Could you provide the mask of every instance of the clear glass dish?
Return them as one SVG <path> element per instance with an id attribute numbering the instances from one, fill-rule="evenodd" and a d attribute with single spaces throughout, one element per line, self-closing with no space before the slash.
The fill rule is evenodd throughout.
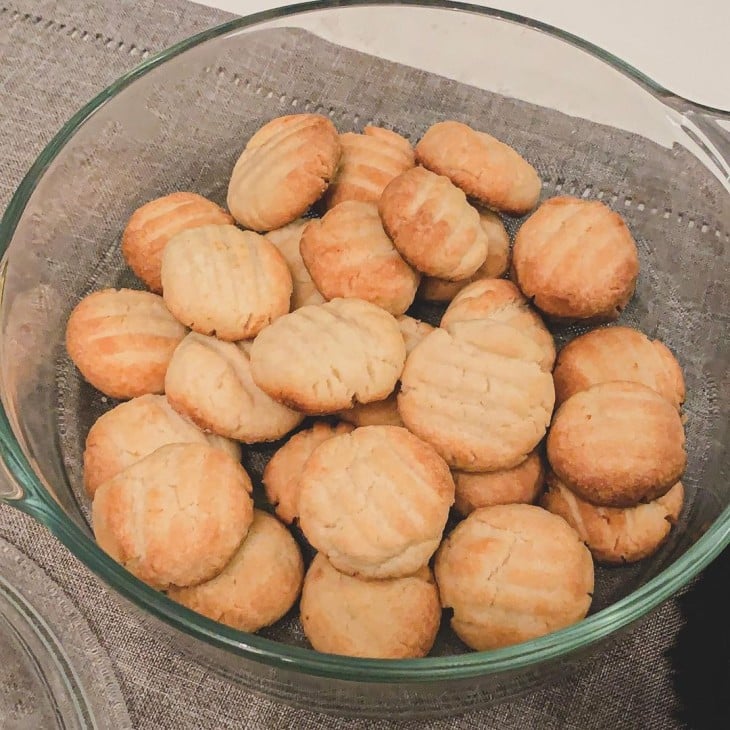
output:
<path id="1" fill-rule="evenodd" d="M 153 632 L 226 676 L 268 696 L 312 709 L 353 715 L 422 716 L 445 715 L 516 696 L 571 670 L 583 657 L 665 601 L 722 551 L 730 539 L 728 424 L 730 385 L 727 378 L 730 191 L 730 115 L 678 98 L 620 60 L 571 35 L 518 16 L 459 3 L 320 3 L 270 10 L 206 31 L 146 60 L 81 109 L 43 151 L 16 192 L 0 225 L 2 263 L 0 449 L 6 478 L 0 479 L 0 498 L 35 517 L 117 592 L 125 610 L 137 611 Z M 80 485 L 80 455 L 85 435 L 95 416 L 112 405 L 82 382 L 64 356 L 63 335 L 67 314 L 82 294 L 104 285 L 135 285 L 119 255 L 118 238 L 130 211 L 146 200 L 176 189 L 192 189 L 222 203 L 230 170 L 247 137 L 269 117 L 303 111 L 328 113 L 343 132 L 375 122 L 417 139 L 429 124 L 444 118 L 461 118 L 512 143 L 537 166 L 544 181 L 543 197 L 566 193 L 603 200 L 624 214 L 638 241 L 642 265 L 638 291 L 622 320 L 669 342 L 685 368 L 689 395 L 686 406 L 690 461 L 685 481 L 688 498 L 681 524 L 658 554 L 637 566 L 600 571 L 593 612 L 581 623 L 537 640 L 493 652 L 469 653 L 444 631 L 437 642 L 436 655 L 422 660 L 357 660 L 315 653 L 307 648 L 294 616 L 262 635 L 243 634 L 198 616 L 137 581 L 102 552 L 93 541 Z M 249 450 L 245 463 L 256 477 L 273 447 Z M 560 343 L 576 332 L 555 331 Z"/>

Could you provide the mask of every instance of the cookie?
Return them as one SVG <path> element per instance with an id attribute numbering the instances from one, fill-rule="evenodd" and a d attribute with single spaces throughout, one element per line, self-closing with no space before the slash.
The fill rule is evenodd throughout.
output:
<path id="1" fill-rule="evenodd" d="M 337 435 L 348 433 L 355 428 L 348 423 L 339 423 L 335 427 L 325 422 L 316 422 L 313 426 L 294 435 L 271 457 L 264 470 L 262 480 L 268 501 L 272 504 L 279 519 L 289 525 L 299 518 L 299 491 L 301 474 L 305 464 L 315 449 L 322 443 Z"/>
<path id="2" fill-rule="evenodd" d="M 387 426 L 369 426 L 329 439 L 316 448 L 304 466 L 300 484 L 300 528 L 311 545 L 326 556 L 338 571 L 365 578 L 394 578 L 413 574 L 425 565 L 438 546 L 454 496 L 454 485 L 449 469 L 433 448 L 402 428 Z"/>
<path id="3" fill-rule="evenodd" d="M 421 276 L 404 261 L 383 229 L 376 204 L 370 202 L 346 201 L 330 209 L 322 219 L 311 221 L 304 230 L 300 245 L 301 256 L 317 288 L 326 299 L 355 297 L 374 303 L 394 315 L 403 314 L 413 302 Z"/>
<path id="4" fill-rule="evenodd" d="M 163 446 L 99 486 L 92 505 L 93 531 L 100 547 L 135 576 L 155 588 L 165 590 L 173 586 L 190 586 L 209 580 L 219 573 L 233 556 L 248 532 L 253 516 L 250 479 L 241 465 L 224 451 L 207 445 L 187 443 Z"/>
<path id="5" fill-rule="evenodd" d="M 325 653 L 365 658 L 402 659 L 426 656 L 433 645 L 440 624 L 441 614 L 438 592 L 431 571 L 425 566 L 414 575 L 386 580 L 366 580 L 341 573 L 320 553 L 314 559 L 305 577 L 300 608 L 302 625 L 306 636 L 315 650 Z"/>
<path id="6" fill-rule="evenodd" d="M 398 409 L 407 428 L 434 447 L 452 468 L 473 472 L 509 469 L 521 463 L 542 439 L 551 416 L 554 399 L 552 376 L 538 364 L 543 354 L 541 348 L 515 328 L 498 322 L 476 320 L 452 323 L 449 330 L 435 329 L 408 357 L 401 379 L 401 390 L 398 396 Z"/>
<path id="7" fill-rule="evenodd" d="M 234 222 L 232 216 L 213 202 L 195 193 L 189 192 L 176 192 L 147 202 L 132 214 L 122 235 L 122 252 L 126 262 L 137 276 L 148 288 L 157 293 L 162 293 L 161 270 L 162 253 L 170 238 L 184 230 L 201 226 L 230 224 Z"/>
<path id="8" fill-rule="evenodd" d="M 513 504 L 487 507 L 474 511 L 454 529 L 438 551 L 434 568 L 442 605 L 453 610 L 451 625 L 456 634 L 472 649 L 484 651 L 521 643 L 569 626 L 585 617 L 590 607 L 594 588 L 594 573 L 591 555 L 576 532 L 561 518 L 537 506 Z"/>
<path id="9" fill-rule="evenodd" d="M 427 275 L 452 280 L 465 279 L 473 275 L 485 262 L 488 249 L 488 239 L 481 225 L 478 212 L 469 205 L 463 192 L 445 177 L 437 175 L 421 167 L 416 167 L 400 175 L 388 184 L 381 197 L 378 206 L 384 228 L 403 258 L 419 271 Z"/>
<path id="10" fill-rule="evenodd" d="M 385 399 L 366 404 L 358 404 L 352 408 L 340 411 L 337 415 L 343 420 L 357 427 L 379 425 L 404 426 L 397 407 L 397 397 L 395 392 Z"/>
<path id="11" fill-rule="evenodd" d="M 416 146 L 416 158 L 420 164 L 438 174 L 446 176 L 468 195 L 486 206 L 515 215 L 521 215 L 533 209 L 539 199 L 541 182 L 537 172 L 516 150 L 493 137 L 456 121 L 446 121 L 433 124 Z"/>
<path id="12" fill-rule="evenodd" d="M 686 465 L 685 438 L 682 423 L 676 408 L 656 392 L 642 384 L 623 380 L 595 385 L 570 397 L 556 411 L 547 440 L 547 455 L 551 466 L 560 480 L 580 496 L 598 506 L 627 507 L 659 497 L 680 479 Z"/>
<path id="13" fill-rule="evenodd" d="M 274 245 L 261 236 L 250 231 L 242 231 L 231 225 L 201 227 L 181 232 L 170 240 L 163 253 L 162 270 L 163 294 L 166 305 L 178 320 L 200 334 L 214 335 L 223 340 L 234 341 L 251 338 L 277 318 L 289 312 L 292 289 L 292 278 L 285 260 Z"/>
<path id="14" fill-rule="evenodd" d="M 152 293 L 127 289 L 104 289 L 84 297 L 71 312 L 66 329 L 66 348 L 69 356 L 83 376 L 89 383 L 107 396 L 118 399 L 127 399 L 151 393 L 163 393 L 165 372 L 175 349 L 186 333 L 185 327 L 177 321 L 166 307 L 162 297 Z"/>
<path id="15" fill-rule="evenodd" d="M 148 394 L 120 404 L 98 418 L 87 435 L 83 458 L 84 470 L 84 487 L 91 498 L 101 484 L 161 447 L 173 443 L 201 443 L 220 448 L 228 453 L 238 462 L 241 457 L 240 444 L 217 435 L 205 433 L 191 422 L 177 413 L 169 404 L 165 396 Z"/>
<path id="16" fill-rule="evenodd" d="M 428 323 L 417 319 L 407 315 L 402 315 L 396 318 L 404 341 L 407 355 L 431 332 L 433 331 L 434 327 Z"/>
<path id="17" fill-rule="evenodd" d="M 335 127 L 327 117 L 314 114 L 301 114 L 276 118 L 264 125 L 249 141 L 234 167 L 228 188 L 227 205 L 234 218 L 243 226 L 258 231 L 269 231 L 286 225 L 302 215 L 321 197 L 335 173 L 341 152 L 340 141 Z"/>
<path id="18" fill-rule="evenodd" d="M 638 252 L 633 237 L 620 215 L 612 211 L 604 203 L 569 197 L 557 197 L 545 201 L 520 228 L 515 239 L 512 262 L 513 277 L 525 296 L 547 315 L 563 321 L 586 320 L 597 322 L 615 320 L 632 297 L 639 270 Z"/>
<path id="19" fill-rule="evenodd" d="M 384 189 L 391 180 L 415 165 L 414 152 L 408 140 L 393 131 L 373 126 L 366 126 L 362 134 L 348 132 L 339 135 L 342 152 L 336 174 L 325 195 L 325 201 L 328 208 L 332 208 L 342 202 L 352 200 L 377 203 Z"/>
<path id="20" fill-rule="evenodd" d="M 672 525 L 676 524 L 683 505 L 684 493 L 682 482 L 678 482 L 664 495 L 655 500 L 627 508 L 598 507 L 577 496 L 552 474 L 548 478 L 548 489 L 540 502 L 545 508 L 566 520 L 577 532 L 598 562 L 610 564 L 619 564 L 635 562 L 653 554 L 669 535 Z"/>
<path id="21" fill-rule="evenodd" d="M 165 381 L 166 395 L 173 408 L 207 431 L 250 444 L 276 440 L 284 436 L 303 420 L 303 415 L 274 400 L 256 386 L 252 378 L 249 354 L 251 342 L 231 343 L 191 332 L 178 346 L 170 362 Z"/>
<path id="22" fill-rule="evenodd" d="M 594 330 L 574 339 L 561 350 L 555 366 L 554 375 L 557 403 L 561 403 L 576 393 L 599 383 L 618 380 L 638 382 L 653 389 L 676 407 L 680 409 L 685 397 L 685 385 L 681 367 L 669 349 L 658 340 L 651 340 L 638 330 L 617 326 Z"/>
<path id="23" fill-rule="evenodd" d="M 254 382 L 274 399 L 302 412 L 312 414 L 334 413 L 356 404 L 382 400 L 392 392 L 401 373 L 405 359 L 405 345 L 395 318 L 376 305 L 357 299 L 335 299 L 322 305 L 309 305 L 281 318 L 261 332 L 254 341 L 251 351 L 251 369 Z"/>
<path id="24" fill-rule="evenodd" d="M 298 597 L 304 576 L 304 568 L 301 552 L 294 538 L 276 518 L 260 510 L 254 510 L 253 520 L 244 541 L 220 573 L 210 580 L 195 586 L 171 589 L 167 594 L 171 599 L 213 620 L 245 632 L 255 632 L 276 622 L 288 612 Z"/>
<path id="25" fill-rule="evenodd" d="M 535 501 L 541 490 L 544 482 L 544 471 L 539 453 L 534 449 L 522 463 L 510 469 L 491 472 L 471 472 L 453 471 L 455 486 L 455 509 L 465 517 L 476 509 L 500 504 L 531 503 Z"/>

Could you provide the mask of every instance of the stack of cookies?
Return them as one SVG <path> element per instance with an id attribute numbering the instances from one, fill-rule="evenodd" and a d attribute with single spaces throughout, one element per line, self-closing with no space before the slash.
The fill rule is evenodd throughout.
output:
<path id="1" fill-rule="evenodd" d="M 93 527 L 99 546 L 136 576 L 194 611 L 244 631 L 256 631 L 281 619 L 298 601 L 303 632 L 317 651 L 363 657 L 402 658 L 426 656 L 434 644 L 444 609 L 451 610 L 451 627 L 469 648 L 487 650 L 528 640 L 578 622 L 589 612 L 594 588 L 594 560 L 611 564 L 638 560 L 656 551 L 677 519 L 683 503 L 684 436 L 680 410 L 685 395 L 681 369 L 668 348 L 625 326 L 596 329 L 574 340 L 558 354 L 545 321 L 603 323 L 616 319 L 633 294 L 638 272 L 637 246 L 622 219 L 600 202 L 564 197 L 548 199 L 521 225 L 512 249 L 501 215 L 522 216 L 537 206 L 542 186 L 536 170 L 511 147 L 458 121 L 433 124 L 414 149 L 402 135 L 376 127 L 339 134 L 327 117 L 304 113 L 272 120 L 251 137 L 231 173 L 226 210 L 194 193 L 178 192 L 149 202 L 133 213 L 122 236 L 123 257 L 149 291 L 103 289 L 78 303 L 67 325 L 67 352 L 89 384 L 119 402 L 89 430 L 84 457 L 84 485 L 92 503 Z M 241 464 L 242 451 L 265 442 L 281 442 L 256 485 Z M 440 320 L 425 322 L 413 315 L 420 301 L 442 303 Z M 254 510 L 252 493 L 261 488 L 271 511 Z M 306 571 L 300 543 L 316 552 Z M 460 523 L 445 535 L 449 515 Z"/>

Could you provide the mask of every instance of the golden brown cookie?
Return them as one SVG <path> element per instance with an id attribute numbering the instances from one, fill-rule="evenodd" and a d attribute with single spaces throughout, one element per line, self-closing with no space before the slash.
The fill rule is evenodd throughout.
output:
<path id="1" fill-rule="evenodd" d="M 454 485 L 449 469 L 433 448 L 402 428 L 387 426 L 369 426 L 329 439 L 316 448 L 304 466 L 300 486 L 300 527 L 311 545 L 326 555 L 335 568 L 343 572 L 365 578 L 392 578 L 413 574 L 426 564 L 438 546 L 454 496 Z"/>
<path id="2" fill-rule="evenodd" d="M 488 507 L 476 510 L 457 526 L 443 543 L 436 556 L 435 570 L 442 606 L 453 609 L 452 628 L 469 647 L 480 651 L 513 645 L 550 633 L 580 621 L 589 612 L 594 586 L 594 573 L 591 555 L 576 532 L 561 518 L 537 506 L 513 504 Z"/>
<path id="3" fill-rule="evenodd" d="M 184 230 L 201 226 L 230 224 L 234 222 L 232 216 L 213 202 L 195 193 L 189 192 L 176 192 L 150 201 L 139 208 L 132 214 L 122 235 L 122 252 L 127 263 L 137 276 L 153 291 L 158 293 L 162 293 L 161 270 L 162 253 L 170 238 Z"/>
<path id="4" fill-rule="evenodd" d="M 685 438 L 681 419 L 675 407 L 647 386 L 635 382 L 617 381 L 595 385 L 574 395 L 563 403 L 555 413 L 547 441 L 547 454 L 549 462 L 559 479 L 580 496 L 598 506 L 627 507 L 659 497 L 681 478 L 686 463 Z"/>
<path id="5" fill-rule="evenodd" d="M 441 615 L 438 592 L 431 571 L 425 566 L 412 576 L 381 580 L 367 580 L 347 575 L 336 570 L 320 552 L 314 559 L 305 577 L 300 610 L 303 629 L 314 649 L 325 653 L 367 658 L 398 659 L 423 657 L 431 650 L 439 628 Z"/>
<path id="6" fill-rule="evenodd" d="M 418 162 L 434 172 L 448 177 L 469 196 L 478 200 L 485 205 L 512 214 L 521 215 L 533 209 L 540 196 L 541 182 L 536 170 L 511 147 L 485 133 L 473 129 L 465 124 L 454 121 L 438 122 L 430 127 L 416 146 L 416 155 Z"/>
<path id="7" fill-rule="evenodd" d="M 541 310 L 552 317 L 562 320 L 612 321 L 616 319 L 633 295 L 639 270 L 638 254 L 634 240 L 622 218 L 602 203 L 570 197 L 557 197 L 545 201 L 520 228 L 515 239 L 512 262 L 513 277 L 524 294 Z"/>
<path id="8" fill-rule="evenodd" d="M 68 319 L 66 333 L 66 348 L 69 356 L 86 380 L 93 386 L 109 397 L 120 399 L 127 399 L 151 393 L 163 393 L 165 372 L 173 352 L 186 333 L 185 327 L 179 323 L 167 309 L 161 296 L 148 292 L 125 289 L 105 289 L 86 296 L 76 306 Z"/>
<path id="9" fill-rule="evenodd" d="M 282 227 L 300 216 L 321 197 L 335 173 L 341 152 L 338 134 L 330 119 L 317 114 L 301 114 L 276 118 L 264 125 L 249 141 L 234 167 L 228 188 L 227 205 L 235 219 L 244 227 L 259 231 L 267 231 Z"/>
<path id="10" fill-rule="evenodd" d="M 402 315 L 396 318 L 404 340 L 406 352 L 408 355 L 429 333 L 433 331 L 434 327 L 428 323 L 406 315 Z"/>
<path id="11" fill-rule="evenodd" d="M 384 400 L 372 402 L 367 404 L 360 404 L 356 405 L 352 408 L 341 411 L 337 414 L 341 419 L 357 427 L 379 425 L 404 426 L 402 419 L 400 417 L 397 406 L 397 395 L 394 393 Z"/>

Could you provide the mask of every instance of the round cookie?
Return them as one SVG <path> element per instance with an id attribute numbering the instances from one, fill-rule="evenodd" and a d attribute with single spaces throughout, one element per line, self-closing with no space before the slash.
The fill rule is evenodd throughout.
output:
<path id="1" fill-rule="evenodd" d="M 304 576 L 304 568 L 301 552 L 294 538 L 276 518 L 260 510 L 254 510 L 252 523 L 242 544 L 220 573 L 210 580 L 195 586 L 171 589 L 167 594 L 171 599 L 213 620 L 246 632 L 255 632 L 276 622 L 288 612 L 298 597 Z"/>
<path id="2" fill-rule="evenodd" d="M 139 579 L 160 590 L 165 590 L 172 586 L 190 586 L 209 580 L 220 572 L 237 550 L 248 531 L 253 518 L 252 485 L 243 467 L 225 451 L 205 445 L 188 443 L 163 446 L 104 483 L 97 489 L 92 507 L 93 531 L 100 547 Z"/>
<path id="3" fill-rule="evenodd" d="M 616 319 L 633 295 L 639 270 L 638 252 L 633 237 L 620 215 L 612 211 L 601 202 L 568 197 L 557 197 L 545 201 L 520 228 L 515 239 L 512 262 L 513 277 L 524 294 L 542 311 L 559 320 L 611 321 Z"/>
<path id="4" fill-rule="evenodd" d="M 393 131 L 373 126 L 366 126 L 361 134 L 350 132 L 344 133 L 339 136 L 342 152 L 336 174 L 325 195 L 326 207 L 331 208 L 347 200 L 354 200 L 377 203 L 384 189 L 391 180 L 415 165 L 414 152 L 408 140 Z"/>
<path id="5" fill-rule="evenodd" d="M 166 305 L 178 320 L 200 334 L 214 335 L 223 340 L 233 341 L 251 338 L 277 318 L 289 312 L 292 289 L 292 279 L 286 262 L 275 246 L 261 236 L 250 231 L 242 231 L 231 225 L 206 226 L 181 232 L 170 240 L 163 252 L 162 269 L 163 294 Z"/>
<path id="6" fill-rule="evenodd" d="M 451 625 L 458 636 L 472 649 L 483 651 L 521 643 L 569 626 L 585 617 L 591 604 L 594 582 L 593 564 L 590 553 L 574 530 L 561 518 L 539 507 L 522 504 L 490 506 L 476 510 L 457 526 L 444 542 L 436 555 L 435 574 L 443 607 L 453 609 Z"/>
<path id="7" fill-rule="evenodd" d="M 421 276 L 404 261 L 383 229 L 376 203 L 353 201 L 344 202 L 332 208 L 320 220 L 312 220 L 303 232 L 300 245 L 301 256 L 316 286 L 326 299 L 354 297 L 374 303 L 394 315 L 403 314 L 413 302 Z"/>
<path id="8" fill-rule="evenodd" d="M 456 121 L 446 121 L 433 124 L 416 146 L 416 158 L 420 164 L 438 174 L 447 176 L 468 195 L 485 205 L 515 215 L 521 215 L 533 209 L 540 197 L 541 181 L 535 169 L 511 147 L 491 136 Z"/>
<path id="9" fill-rule="evenodd" d="M 640 501 L 652 500 L 663 494 L 680 479 L 686 465 L 685 438 L 682 423 L 676 408 L 654 391 L 642 384 L 624 381 L 596 384 L 574 395 L 563 403 L 555 413 L 547 441 L 547 455 L 551 466 L 560 480 L 580 496 L 598 506 L 629 507 Z"/>
<path id="10" fill-rule="evenodd" d="M 366 404 L 359 404 L 350 409 L 342 410 L 337 414 L 341 419 L 358 427 L 378 425 L 404 426 L 402 419 L 400 417 L 397 406 L 397 397 L 395 392 L 385 399 Z"/>
<path id="11" fill-rule="evenodd" d="M 173 352 L 187 332 L 168 310 L 162 298 L 154 293 L 127 289 L 104 289 L 84 297 L 71 312 L 66 329 L 66 348 L 69 356 L 86 380 L 107 396 L 118 399 L 127 399 L 151 393 L 163 393 L 165 372 Z"/>
<path id="12" fill-rule="evenodd" d="M 682 482 L 678 482 L 664 495 L 655 500 L 628 508 L 598 507 L 578 497 L 554 476 L 550 475 L 548 479 L 548 489 L 542 499 L 542 506 L 565 519 L 577 532 L 598 562 L 610 564 L 619 564 L 635 562 L 653 554 L 669 535 L 672 525 L 676 524 L 683 505 L 684 493 Z"/>
<path id="13" fill-rule="evenodd" d="M 356 404 L 382 400 L 392 392 L 402 371 L 405 358 L 405 347 L 396 319 L 377 305 L 357 299 L 335 299 L 321 305 L 309 305 L 282 317 L 258 335 L 251 349 L 251 369 L 254 382 L 273 398 L 305 413 L 314 414 L 334 413 Z"/>
<path id="14" fill-rule="evenodd" d="M 278 440 L 302 422 L 303 415 L 272 399 L 255 384 L 252 378 L 249 354 L 251 342 L 231 343 L 191 332 L 178 346 L 170 362 L 165 381 L 167 399 L 175 410 L 184 415 L 205 430 L 246 443 Z"/>
<path id="15" fill-rule="evenodd" d="M 638 330 L 617 326 L 594 330 L 574 339 L 561 350 L 553 372 L 556 391 L 556 403 L 560 403 L 576 393 L 599 383 L 617 380 L 638 382 L 652 388 L 679 409 L 685 398 L 685 386 L 681 367 L 669 349 L 658 340 L 651 340 Z"/>
<path id="16" fill-rule="evenodd" d="M 92 498 L 100 485 L 133 464 L 165 445 L 176 443 L 201 443 L 223 449 L 239 462 L 241 455 L 240 444 L 214 434 L 205 433 L 191 422 L 177 413 L 169 404 L 165 396 L 148 394 L 120 404 L 98 418 L 87 435 L 83 458 L 84 485 L 87 492 Z"/>
<path id="17" fill-rule="evenodd" d="M 433 331 L 434 327 L 428 323 L 409 316 L 404 314 L 396 318 L 404 340 L 407 355 L 431 332 Z"/>
<path id="18" fill-rule="evenodd" d="M 184 230 L 201 226 L 230 224 L 234 222 L 232 216 L 213 202 L 195 193 L 189 192 L 176 192 L 150 201 L 139 208 L 132 214 L 122 235 L 122 252 L 126 262 L 138 277 L 155 293 L 162 293 L 161 270 L 162 253 L 170 238 Z"/>
<path id="19" fill-rule="evenodd" d="M 434 449 L 404 429 L 390 426 L 368 426 L 333 438 L 318 446 L 304 466 L 300 486 L 300 527 L 310 544 L 325 555 L 339 571 L 365 578 L 393 578 L 413 574 L 426 564 L 438 546 L 454 496 L 453 480 L 447 466 Z"/>
<path id="20" fill-rule="evenodd" d="M 468 204 L 465 194 L 445 177 L 437 175 L 421 167 L 416 167 L 398 176 L 383 191 L 378 207 L 385 230 L 402 256 L 419 271 L 427 275 L 452 280 L 466 279 L 474 274 L 485 262 L 488 249 L 488 239 L 481 225 L 478 212 Z"/>
<path id="21" fill-rule="evenodd" d="M 315 557 L 305 577 L 300 608 L 303 629 L 314 649 L 325 653 L 367 658 L 396 659 L 414 658 L 426 656 L 433 645 L 440 625 L 441 611 L 438 592 L 431 571 L 425 566 L 414 575 L 384 580 L 367 580 L 347 575 L 336 570 L 323 554 L 319 553 Z"/>
<path id="22" fill-rule="evenodd" d="M 321 197 L 335 173 L 341 152 L 338 134 L 330 119 L 317 114 L 301 114 L 276 118 L 264 125 L 249 141 L 234 167 L 228 188 L 227 205 L 235 219 L 244 227 L 259 231 L 267 231 L 282 227 L 300 216 Z"/>

